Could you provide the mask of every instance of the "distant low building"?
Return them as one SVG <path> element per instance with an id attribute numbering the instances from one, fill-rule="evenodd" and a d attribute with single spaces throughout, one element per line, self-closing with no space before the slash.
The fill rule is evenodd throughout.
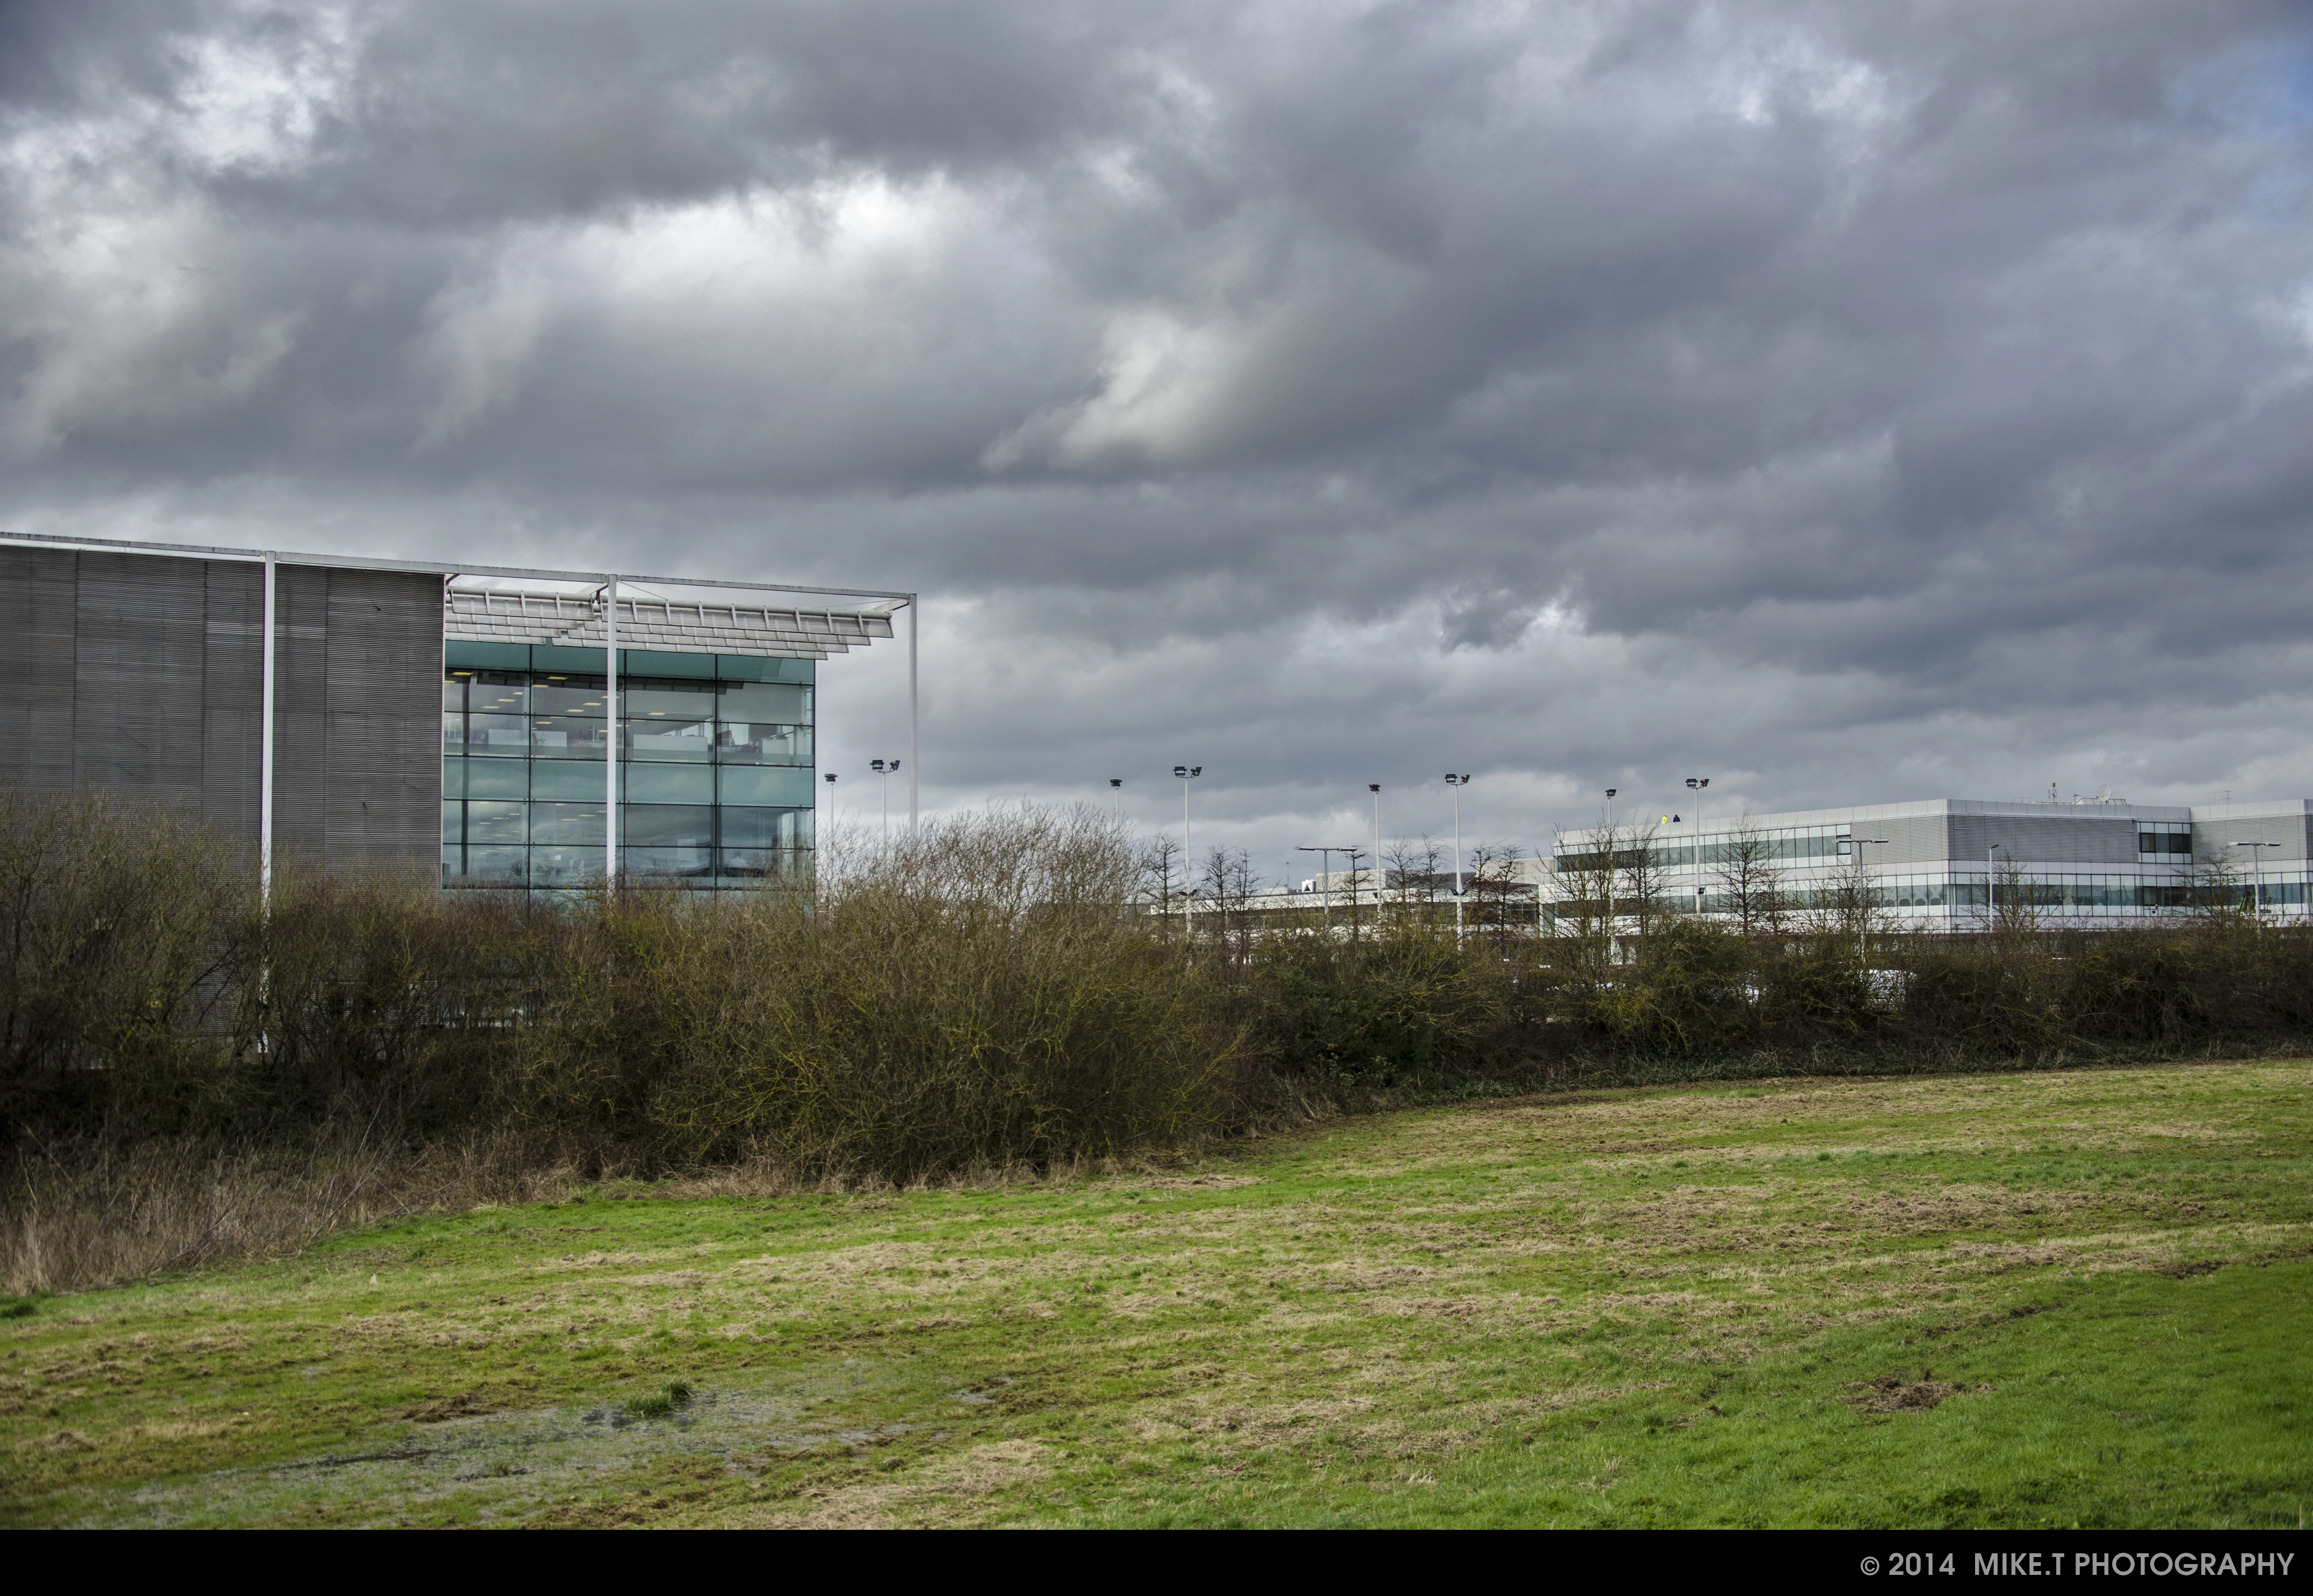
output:
<path id="1" fill-rule="evenodd" d="M 1650 856 L 1643 866 L 1660 903 L 1675 911 L 1724 916 L 1736 913 L 1745 869 L 1763 869 L 1788 904 L 1800 908 L 1829 901 L 1860 864 L 1872 902 L 1895 926 L 1922 930 L 1970 930 L 1983 926 L 1996 890 L 2002 904 L 2018 902 L 2048 923 L 2094 926 L 2142 924 L 2219 900 L 2260 904 L 2265 913 L 2302 920 L 2307 912 L 2309 856 L 2313 854 L 2313 800 L 2286 799 L 2192 807 L 2145 806 L 2106 799 L 2032 803 L 1934 800 L 1665 823 L 1652 816 L 1612 829 L 1619 882 L 1631 877 L 1630 852 L 1641 844 Z M 1548 894 L 1561 904 L 1602 888 L 1610 839 L 1606 828 L 1562 833 L 1548 866 Z"/>

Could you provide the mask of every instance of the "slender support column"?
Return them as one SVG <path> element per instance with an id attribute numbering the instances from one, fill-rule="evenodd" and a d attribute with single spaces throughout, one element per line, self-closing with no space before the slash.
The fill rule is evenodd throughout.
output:
<path id="1" fill-rule="evenodd" d="M 259 820 L 260 907 L 268 913 L 273 862 L 276 670 L 276 617 L 277 565 L 269 552 L 263 560 L 261 583 Z"/>
<path id="2" fill-rule="evenodd" d="M 611 574 L 605 585 L 606 698 L 606 787 L 605 894 L 614 891 L 619 871 L 618 827 L 620 790 L 619 786 L 620 722 L 619 709 L 618 577 Z"/>
<path id="3" fill-rule="evenodd" d="M 919 595 L 910 595 L 908 603 L 909 626 L 909 809 L 910 832 L 912 836 L 918 826 L 919 793 L 919 781 L 920 769 L 918 746 L 919 714 L 919 679 L 918 675 Z"/>

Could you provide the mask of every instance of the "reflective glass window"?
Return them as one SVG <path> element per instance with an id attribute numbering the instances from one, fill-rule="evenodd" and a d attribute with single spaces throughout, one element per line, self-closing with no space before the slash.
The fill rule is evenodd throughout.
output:
<path id="1" fill-rule="evenodd" d="M 705 848 L 712 846 L 714 811 L 710 806 L 631 804 L 622 806 L 623 842 L 636 850 L 659 846 Z"/>
<path id="2" fill-rule="evenodd" d="M 811 727 L 760 723 L 723 723 L 718 729 L 717 760 L 727 764 L 810 764 L 813 755 Z"/>
<path id="3" fill-rule="evenodd" d="M 758 723 L 796 726 L 813 723 L 813 688 L 796 684 L 756 683 L 725 683 L 720 688 L 717 719 L 727 723 Z"/>
<path id="4" fill-rule="evenodd" d="M 526 718 L 518 715 L 468 713 L 462 749 L 466 754 L 497 757 L 522 757 L 529 752 L 529 731 Z"/>
<path id="5" fill-rule="evenodd" d="M 531 882 L 535 886 L 555 886 L 574 885 L 600 879 L 603 872 L 604 852 L 599 841 L 592 847 L 532 847 L 529 850 Z"/>
<path id="6" fill-rule="evenodd" d="M 726 847 L 719 851 L 718 873 L 724 877 L 744 880 L 763 880 L 802 870 L 805 856 L 795 851 L 771 849 L 742 849 Z"/>
<path id="7" fill-rule="evenodd" d="M 510 886 L 526 885 L 528 849 L 510 846 L 467 847 L 444 855 L 444 885 Z"/>
<path id="8" fill-rule="evenodd" d="M 534 801 L 550 800 L 591 801 L 599 807 L 605 797 L 606 772 L 598 761 L 583 763 L 564 759 L 542 759 L 531 762 L 527 766 L 531 798 Z"/>
<path id="9" fill-rule="evenodd" d="M 607 742 L 607 722 L 574 717 L 533 717 L 529 723 L 531 755 L 540 759 L 603 759 Z"/>
<path id="10" fill-rule="evenodd" d="M 622 692 L 626 745 L 629 757 L 638 761 L 707 762 L 714 758 L 716 697 L 712 683 L 640 681 Z"/>
<path id="11" fill-rule="evenodd" d="M 603 678 L 558 675 L 535 676 L 530 689 L 529 711 L 535 717 L 579 717 L 603 719 L 608 691 Z"/>
<path id="12" fill-rule="evenodd" d="M 713 873 L 714 852 L 707 847 L 632 847 L 621 852 L 621 869 L 627 873 L 638 876 L 678 877 L 704 877 Z"/>
<path id="13" fill-rule="evenodd" d="M 469 800 L 464 804 L 466 841 L 469 845 L 488 844 L 522 844 L 527 842 L 527 803 L 502 800 Z"/>
<path id="14" fill-rule="evenodd" d="M 599 852 L 604 842 L 604 805 L 599 799 L 594 803 L 574 802 L 533 803 L 530 807 L 530 841 L 534 844 L 592 845 Z"/>
<path id="15" fill-rule="evenodd" d="M 759 849 L 793 846 L 794 829 L 790 811 L 774 808 L 726 808 L 720 815 L 720 842 L 727 848 Z"/>
<path id="16" fill-rule="evenodd" d="M 813 804 L 813 772 L 807 767 L 763 767 L 725 766 L 717 769 L 719 801 L 726 805 L 766 806 L 787 807 L 805 807 Z"/>
<path id="17" fill-rule="evenodd" d="M 621 797 L 627 802 L 642 804 L 661 803 L 713 804 L 715 795 L 715 772 L 709 767 L 676 764 L 628 763 L 621 769 Z"/>

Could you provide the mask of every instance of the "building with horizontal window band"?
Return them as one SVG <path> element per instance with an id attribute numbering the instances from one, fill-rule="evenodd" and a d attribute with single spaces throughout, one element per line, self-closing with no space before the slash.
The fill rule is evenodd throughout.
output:
<path id="1" fill-rule="evenodd" d="M 13 696 L 21 735 L 0 758 L 0 779 L 32 793 L 108 789 L 184 808 L 249 843 L 262 869 L 290 854 L 327 868 L 438 868 L 445 886 L 559 891 L 619 877 L 754 887 L 807 871 L 814 840 L 814 752 L 822 660 L 893 636 L 894 614 L 909 612 L 909 814 L 916 814 L 916 595 L 747 582 L 383 561 L 256 551 L 0 534 L 0 692 Z M 879 602 L 846 607 L 796 604 L 805 595 Z"/>
<path id="2" fill-rule="evenodd" d="M 2313 801 L 2291 799 L 2187 807 L 2143 806 L 2107 800 L 2021 803 L 1936 800 L 1705 820 L 1687 809 L 1644 813 L 1619 826 L 1618 846 L 1628 851 L 1634 831 L 1648 837 L 1661 898 L 1673 911 L 1729 914 L 1734 893 L 1729 881 L 1745 833 L 1774 870 L 1784 902 L 1799 910 L 1828 900 L 1860 858 L 1872 899 L 1897 929 L 1965 931 L 1982 927 L 1995 890 L 2003 907 L 2014 894 L 2046 923 L 2098 926 L 2148 923 L 2204 905 L 2214 897 L 2301 921 L 2308 913 L 2309 857 L 2313 850 Z M 1583 897 L 1604 881 L 1607 833 L 1595 827 L 1561 833 L 1546 870 L 1537 862 L 1528 869 L 1548 904 Z"/>

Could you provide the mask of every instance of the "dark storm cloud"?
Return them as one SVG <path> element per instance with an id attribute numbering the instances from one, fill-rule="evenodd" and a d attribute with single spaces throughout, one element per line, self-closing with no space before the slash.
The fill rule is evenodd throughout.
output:
<path id="1" fill-rule="evenodd" d="M 1216 810 L 1271 843 L 1385 773 L 1393 792 L 1441 762 L 1487 769 L 1473 813 L 1509 834 L 1708 762 L 1731 802 L 1804 803 L 2115 781 L 2144 798 L 2230 786 L 2313 791 L 2302 712 L 2259 697 L 2302 667 L 2313 573 L 2300 539 L 2313 498 L 2313 28 L 2291 4 L 1265 5 L 767 4 L 692 3 L 0 7 L 0 436 L 17 525 L 251 541 L 717 568 L 923 586 L 942 604 L 930 763 L 945 796 L 1069 790 L 1089 767 L 1209 752 Z"/>

